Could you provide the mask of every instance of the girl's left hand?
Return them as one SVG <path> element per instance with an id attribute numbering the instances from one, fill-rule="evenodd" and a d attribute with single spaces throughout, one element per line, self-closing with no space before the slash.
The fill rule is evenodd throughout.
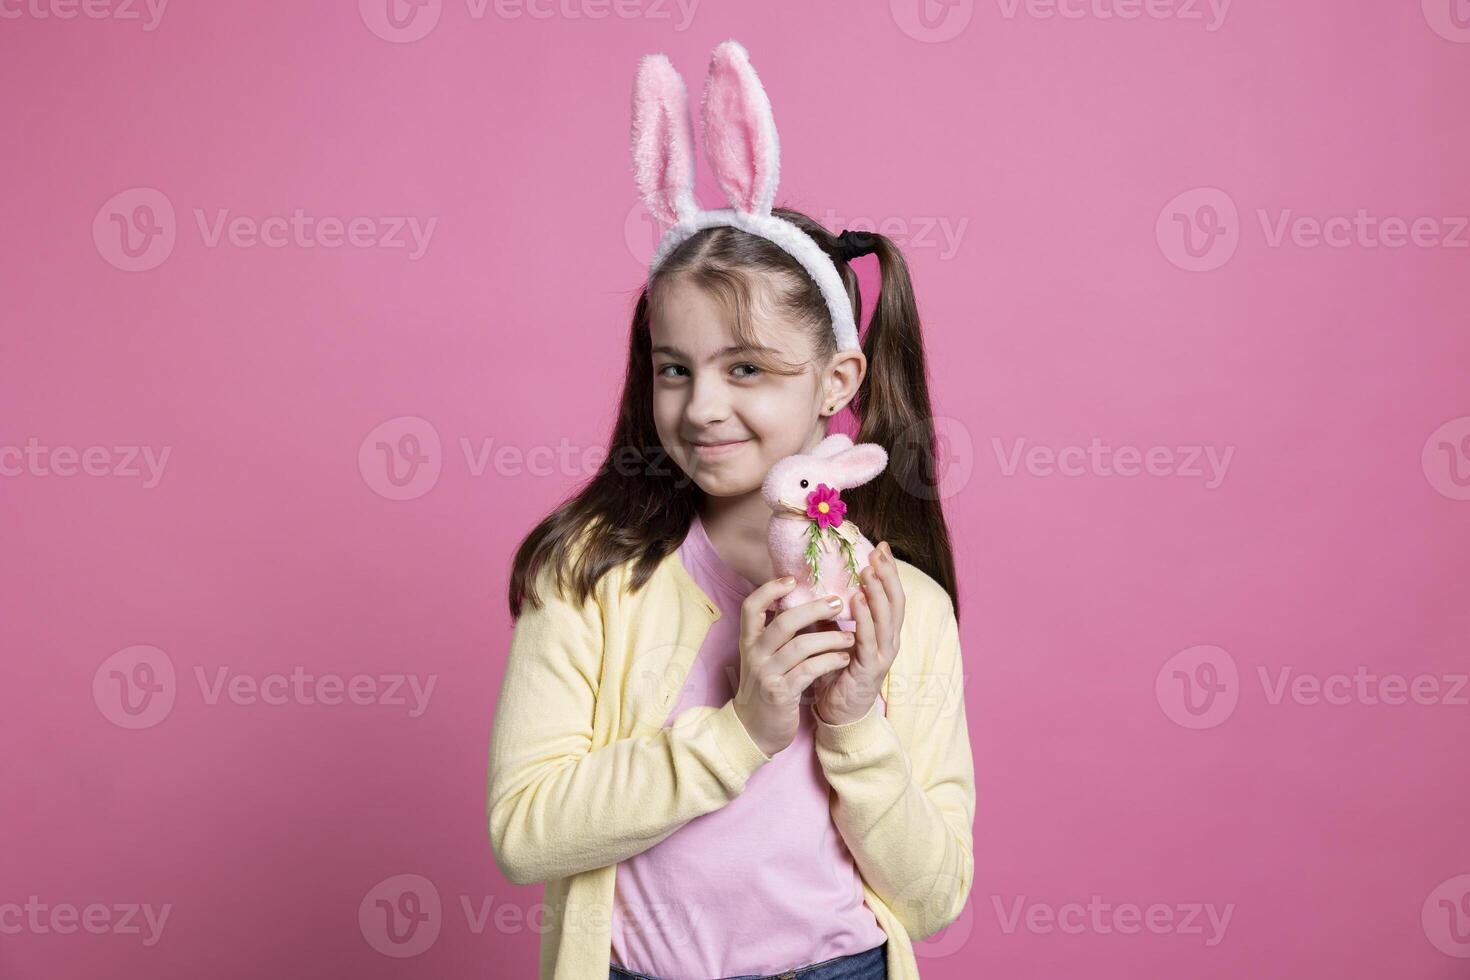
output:
<path id="1" fill-rule="evenodd" d="M 868 565 L 859 575 L 862 591 L 855 593 L 851 602 L 856 629 L 853 657 L 845 668 L 824 674 L 812 683 L 816 694 L 814 705 L 819 720 L 834 726 L 862 720 L 873 707 L 882 683 L 897 655 L 899 637 L 904 615 L 904 594 L 891 550 L 885 540 L 870 553 Z"/>

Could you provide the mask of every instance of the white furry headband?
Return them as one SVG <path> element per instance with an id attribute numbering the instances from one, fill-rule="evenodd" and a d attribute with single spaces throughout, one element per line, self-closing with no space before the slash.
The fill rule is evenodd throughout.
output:
<path id="1" fill-rule="evenodd" d="M 732 208 L 704 211 L 694 198 L 694 155 L 686 85 L 664 54 L 646 55 L 639 64 L 633 95 L 632 148 L 636 180 L 644 205 L 666 230 L 652 258 L 649 271 L 656 270 L 674 248 L 697 231 L 714 226 L 731 226 L 770 240 L 798 261 L 819 287 L 827 304 L 839 350 L 861 349 L 850 301 L 834 263 L 821 247 L 797 225 L 771 213 L 779 175 L 779 146 L 771 105 L 743 46 L 731 39 L 716 46 L 710 62 L 702 103 L 706 155 Z"/>

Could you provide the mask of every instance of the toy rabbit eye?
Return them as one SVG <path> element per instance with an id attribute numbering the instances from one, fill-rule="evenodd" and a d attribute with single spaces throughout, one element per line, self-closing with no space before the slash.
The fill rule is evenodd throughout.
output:
<path id="1" fill-rule="evenodd" d="M 800 488 L 807 488 L 810 482 L 806 479 L 802 479 L 800 482 Z"/>

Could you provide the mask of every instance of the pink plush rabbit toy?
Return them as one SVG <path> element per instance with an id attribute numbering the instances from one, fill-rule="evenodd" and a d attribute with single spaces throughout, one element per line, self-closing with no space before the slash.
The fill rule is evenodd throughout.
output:
<path id="1" fill-rule="evenodd" d="M 848 436 L 840 433 L 827 436 L 809 455 L 801 454 L 785 457 L 770 468 L 762 486 L 762 497 L 774 511 L 769 528 L 769 545 L 776 576 L 793 575 L 798 585 L 779 601 L 782 610 L 832 594 L 844 599 L 837 620 L 854 622 L 851 599 L 861 588 L 859 577 L 874 547 L 853 522 L 845 518 L 846 504 L 841 500 L 840 491 L 868 483 L 887 467 L 887 452 L 875 442 L 855 445 Z"/>

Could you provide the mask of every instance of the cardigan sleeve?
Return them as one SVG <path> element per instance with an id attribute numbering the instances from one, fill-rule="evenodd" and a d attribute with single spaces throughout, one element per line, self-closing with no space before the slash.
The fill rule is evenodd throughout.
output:
<path id="1" fill-rule="evenodd" d="M 841 725 L 827 725 L 814 710 L 816 752 L 834 794 L 832 817 L 865 879 L 896 915 L 913 940 L 932 935 L 956 919 L 967 901 L 973 878 L 972 830 L 975 810 L 974 769 L 963 695 L 964 680 L 957 622 L 949 604 L 936 635 L 918 650 L 901 649 L 892 669 L 886 715 L 876 704 L 863 719 Z M 900 642 L 922 644 L 922 638 L 905 635 Z M 907 653 L 911 658 L 905 668 L 893 675 Z"/>
<path id="2" fill-rule="evenodd" d="M 752 773 L 771 759 L 756 745 L 735 712 L 733 700 L 720 707 L 696 706 L 681 712 L 670 727 L 593 749 L 593 721 L 604 643 L 602 609 L 595 593 L 582 605 L 562 597 L 548 571 L 537 580 L 541 607 L 526 603 L 515 625 L 491 734 L 487 803 L 489 837 L 497 863 L 507 880 L 522 885 L 548 881 L 616 863 L 652 847 L 694 817 L 718 809 L 740 794 Z"/>

